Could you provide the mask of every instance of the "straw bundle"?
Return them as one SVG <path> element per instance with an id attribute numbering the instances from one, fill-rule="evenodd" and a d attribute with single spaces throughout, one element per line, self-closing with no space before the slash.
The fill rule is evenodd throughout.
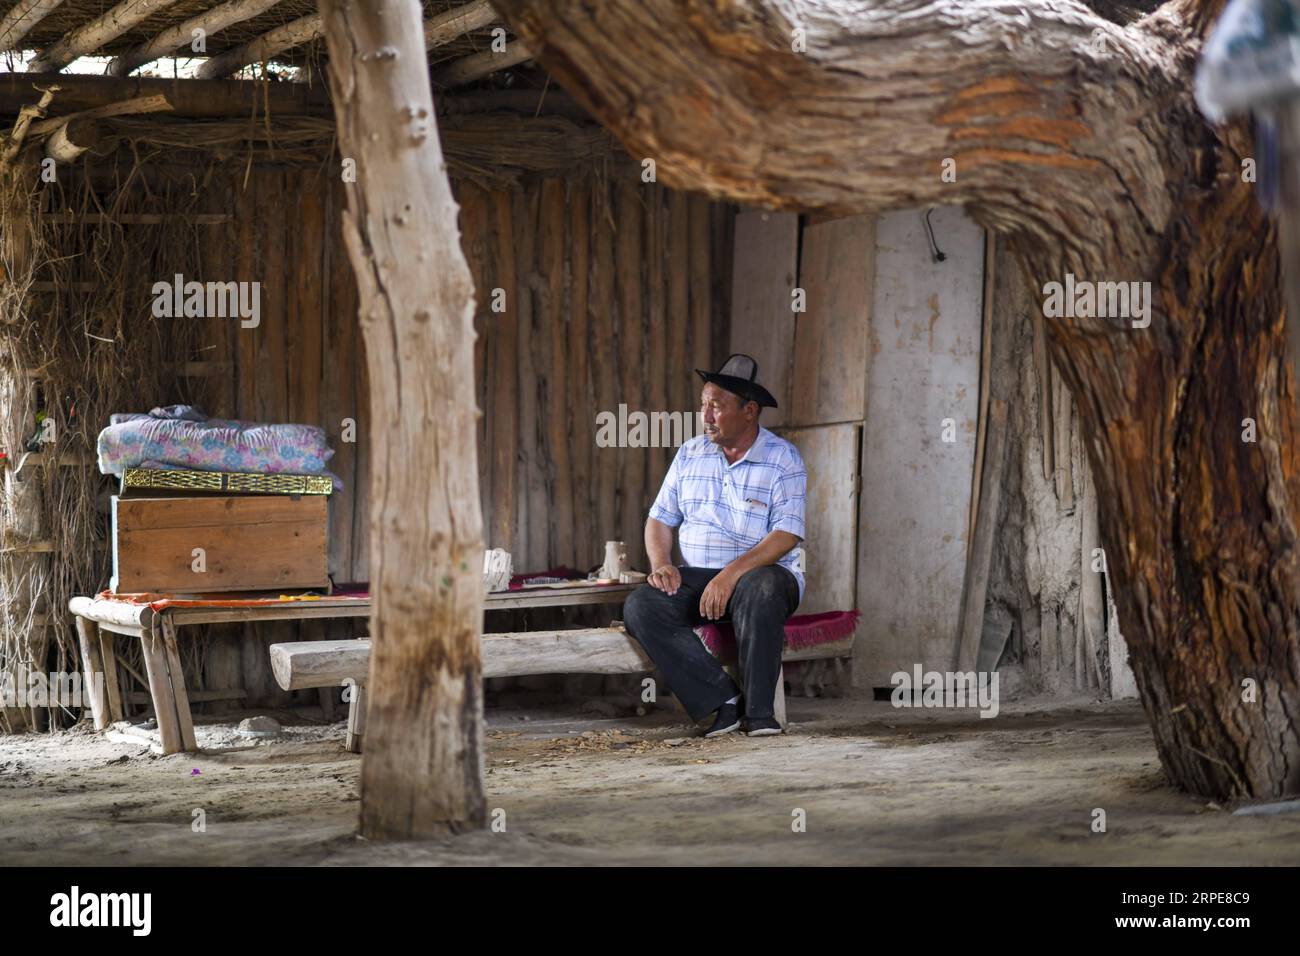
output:
<path id="1" fill-rule="evenodd" d="M 178 364 L 197 357 L 194 324 L 152 317 L 150 287 L 155 279 L 197 271 L 196 230 L 185 217 L 197 200 L 180 188 L 157 194 L 129 167 L 94 185 L 85 170 L 62 169 L 55 183 L 40 184 L 35 156 L 28 154 L 6 172 L 0 187 L 0 212 L 5 280 L 0 297 L 0 450 L 6 453 L 0 513 L 0 669 L 23 681 L 25 671 L 76 671 L 79 667 L 75 635 L 65 607 L 70 596 L 101 590 L 109 576 L 107 504 L 114 487 L 94 466 L 95 439 L 111 413 L 180 401 L 202 401 L 205 396 L 175 375 Z M 57 706 L 47 710 L 0 710 L 0 730 L 53 727 L 61 723 Z M 169 214 L 150 227 L 122 226 L 121 217 L 165 211 Z M 73 222 L 54 221 L 53 212 L 73 213 Z"/>

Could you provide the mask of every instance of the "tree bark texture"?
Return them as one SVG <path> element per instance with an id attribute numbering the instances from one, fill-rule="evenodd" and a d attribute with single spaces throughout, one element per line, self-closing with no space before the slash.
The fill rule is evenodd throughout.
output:
<path id="1" fill-rule="evenodd" d="M 1004 236 L 1036 289 L 1070 275 L 1093 282 L 1149 281 L 1153 295 L 1150 326 L 1136 329 L 1129 318 L 1046 318 L 1048 348 L 1076 400 L 1099 497 L 1101 534 L 1115 581 L 1121 625 L 1163 766 L 1173 783 L 1205 796 L 1269 798 L 1300 793 L 1300 594 L 1296 549 L 1297 458 L 1294 383 L 1286 363 L 1276 237 L 1241 170 L 1252 146 L 1243 126 L 1211 127 L 1199 116 L 1190 92 L 1199 45 L 1222 3 L 1178 0 L 1123 26 L 1077 3 L 1054 0 L 815 2 L 811 0 L 651 0 L 571 3 L 566 0 L 496 0 L 499 11 L 555 79 L 617 134 L 635 158 L 654 157 L 661 182 L 757 205 L 844 214 L 934 203 L 961 204 L 982 224 Z M 1241 440 L 1246 417 L 1257 422 L 1258 442 Z"/>
<path id="2" fill-rule="evenodd" d="M 361 773 L 361 835 L 373 838 L 407 839 L 484 825 L 482 691 L 479 633 L 482 620 L 482 535 L 475 441 L 473 286 L 459 242 L 457 211 L 445 170 L 433 110 L 418 0 L 322 0 L 341 156 L 355 162 L 355 182 L 349 185 L 344 234 L 357 280 L 370 383 L 371 587 L 374 602 L 366 748 Z"/>

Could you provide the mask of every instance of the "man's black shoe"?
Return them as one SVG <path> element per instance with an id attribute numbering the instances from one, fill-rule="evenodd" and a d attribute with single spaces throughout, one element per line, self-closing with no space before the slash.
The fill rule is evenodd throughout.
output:
<path id="1" fill-rule="evenodd" d="M 735 703 L 724 703 L 719 707 L 714 723 L 704 736 L 708 738 L 720 736 L 736 731 L 740 728 L 740 702 Z"/>
<path id="2" fill-rule="evenodd" d="M 747 720 L 745 733 L 750 737 L 778 735 L 783 732 L 781 725 L 775 718 L 752 718 Z"/>

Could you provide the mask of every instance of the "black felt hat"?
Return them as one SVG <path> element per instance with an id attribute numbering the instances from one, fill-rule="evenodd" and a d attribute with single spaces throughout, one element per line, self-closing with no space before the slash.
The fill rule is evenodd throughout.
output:
<path id="1" fill-rule="evenodd" d="M 747 400 L 755 401 L 762 407 L 778 407 L 776 401 L 769 391 L 756 381 L 758 370 L 757 362 L 750 356 L 739 353 L 731 355 L 717 372 L 696 371 L 706 383 L 712 383 Z"/>

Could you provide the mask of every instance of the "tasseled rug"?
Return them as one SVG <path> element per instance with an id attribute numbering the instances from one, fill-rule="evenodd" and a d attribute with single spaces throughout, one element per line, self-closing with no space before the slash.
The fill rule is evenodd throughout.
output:
<path id="1" fill-rule="evenodd" d="M 793 616 L 785 624 L 785 649 L 790 650 L 804 649 L 841 640 L 853 634 L 860 615 L 859 610 L 835 611 Z M 736 653 L 736 643 L 731 623 L 708 623 L 695 628 L 697 634 L 715 656 L 723 658 L 734 658 Z"/>

